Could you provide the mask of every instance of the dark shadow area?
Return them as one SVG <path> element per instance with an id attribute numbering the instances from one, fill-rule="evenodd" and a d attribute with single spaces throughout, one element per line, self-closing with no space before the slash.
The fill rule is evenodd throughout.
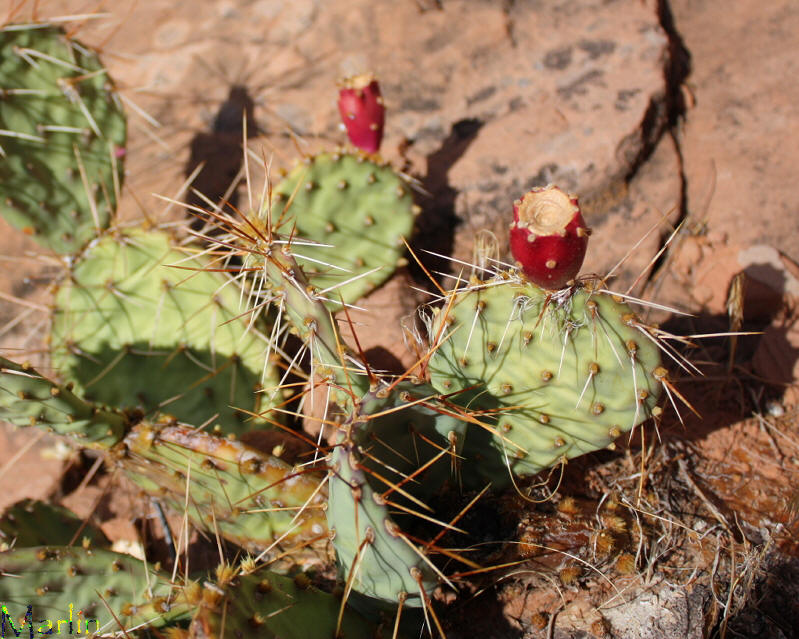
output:
<path id="1" fill-rule="evenodd" d="M 417 220 L 412 246 L 418 258 L 431 273 L 435 271 L 449 272 L 451 267 L 450 261 L 424 252 L 431 251 L 446 256 L 452 253 L 455 229 L 460 221 L 455 213 L 455 202 L 457 191 L 450 185 L 448 173 L 474 140 L 484 123 L 477 119 L 465 119 L 454 123 L 449 134 L 438 150 L 428 156 L 426 175 L 421 178 L 423 189 L 430 195 L 418 197 L 418 203 L 422 209 L 422 213 Z M 424 271 L 412 258 L 409 265 L 410 275 L 417 284 L 430 290 L 434 288 Z"/>
<path id="2" fill-rule="evenodd" d="M 144 340 L 127 345 L 124 350 L 105 344 L 90 351 L 73 352 L 71 357 L 63 360 L 59 373 L 77 384 L 82 396 L 88 400 L 123 409 L 140 411 L 145 415 L 161 413 L 173 415 L 179 420 L 194 426 L 205 425 L 213 430 L 217 424 L 221 433 L 243 433 L 263 426 L 263 421 L 250 419 L 249 413 L 238 410 L 259 412 L 262 397 L 254 393 L 260 382 L 262 371 L 249 369 L 238 355 L 224 356 L 206 349 L 194 349 L 177 344 L 171 349 L 154 349 Z"/>
<path id="3" fill-rule="evenodd" d="M 137 517 L 132 521 L 149 562 L 160 562 L 163 569 L 170 572 L 174 569 L 176 545 L 182 531 L 171 529 L 166 519 L 162 519 L 158 512 L 157 500 L 150 498 L 152 514 L 145 517 Z M 219 552 L 216 539 L 212 535 L 200 530 L 188 547 L 188 563 L 192 575 L 201 576 L 212 573 L 219 563 Z M 180 560 L 182 570 L 185 565 L 186 557 L 184 548 L 181 554 Z M 225 539 L 220 539 L 221 546 L 229 552 L 228 543 Z M 175 510 L 171 512 L 162 504 L 161 513 L 176 514 Z"/>
<path id="4" fill-rule="evenodd" d="M 793 639 L 799 637 L 799 558 L 787 559 L 773 556 L 766 559 L 759 569 L 759 574 L 749 595 L 748 601 L 742 609 L 734 613 L 725 623 L 719 622 L 708 636 L 712 638 L 724 636 L 724 631 L 731 637 L 756 637 L 760 639 Z"/>
<path id="5" fill-rule="evenodd" d="M 675 23 L 669 0 L 658 0 L 657 10 L 659 21 L 669 40 L 669 58 L 664 70 L 668 90 L 667 97 L 668 123 L 671 127 L 678 123 L 679 118 L 683 116 L 686 110 L 685 98 L 682 89 L 682 84 L 692 71 L 692 60 L 690 52 L 687 48 L 683 39 L 679 32 Z"/>
<path id="6" fill-rule="evenodd" d="M 444 627 L 447 639 L 521 639 L 526 636 L 524 632 L 510 623 L 503 609 L 503 601 L 499 598 L 497 588 L 488 588 L 476 596 L 467 596 L 455 603 L 447 612 L 444 621 Z"/>
<path id="7" fill-rule="evenodd" d="M 687 408 L 680 410 L 686 422 L 685 427 L 671 420 L 665 423 L 676 437 L 692 440 L 761 411 L 766 400 L 780 398 L 793 379 L 793 369 L 799 358 L 799 350 L 792 346 L 788 338 L 789 325 L 781 326 L 775 321 L 784 311 L 785 275 L 768 264 L 753 264 L 739 274 L 739 286 L 728 292 L 729 314 L 701 313 L 695 316 L 674 316 L 660 327 L 673 335 L 712 335 L 730 332 L 750 332 L 758 334 L 750 335 L 709 337 L 694 340 L 695 348 L 681 347 L 674 339 L 669 342 L 689 360 L 697 362 L 704 375 L 691 376 L 668 358 L 664 358 L 677 387 L 703 418 L 698 420 Z"/>
<path id="8" fill-rule="evenodd" d="M 208 210 L 209 205 L 198 192 L 230 214 L 234 214 L 234 207 L 238 206 L 238 189 L 233 189 L 224 202 L 225 196 L 242 167 L 242 143 L 244 135 L 243 123 L 246 118 L 247 138 L 256 137 L 260 132 L 254 116 L 254 102 L 245 86 L 235 85 L 230 90 L 227 100 L 219 107 L 210 131 L 195 134 L 190 144 L 190 157 L 183 174 L 188 177 L 202 164 L 202 168 L 191 185 L 191 189 L 186 196 L 186 204 Z M 191 225 L 195 231 L 204 225 L 204 220 L 193 217 Z"/>
<path id="9" fill-rule="evenodd" d="M 661 103 L 663 113 L 658 113 L 659 109 L 651 105 L 646 114 L 642 125 L 643 139 L 652 141 L 644 144 L 626 179 L 628 183 L 638 168 L 652 154 L 666 126 L 668 134 L 674 136 L 680 169 L 680 196 L 678 204 L 679 215 L 673 223 L 675 227 L 684 221 L 688 213 L 687 200 L 687 185 L 684 173 L 681 148 L 676 135 L 676 128 L 686 112 L 687 107 L 683 87 L 692 70 L 691 55 L 675 23 L 669 0 L 658 0 L 657 7 L 659 22 L 668 39 L 668 58 L 664 65 L 664 75 L 666 87 L 666 93 Z M 653 265 L 650 271 L 650 279 L 664 264 L 668 253 L 664 252 Z M 665 231 L 660 234 L 659 247 L 664 247 L 670 236 L 670 231 Z M 654 135 L 654 129 L 661 129 Z"/>
<path id="10" fill-rule="evenodd" d="M 683 90 L 683 83 L 691 72 L 691 55 L 676 27 L 668 0 L 658 0 L 657 11 L 660 24 L 668 39 L 668 57 L 664 62 L 663 71 L 665 83 L 665 95 L 657 97 L 650 102 L 639 129 L 640 142 L 638 152 L 631 162 L 629 172 L 625 179 L 629 182 L 638 169 L 651 155 L 664 133 L 677 125 L 686 112 L 686 105 Z"/>
<path id="11" fill-rule="evenodd" d="M 62 473 L 56 490 L 47 497 L 53 501 L 60 501 L 64 496 L 68 495 L 77 489 L 85 480 L 97 459 L 97 453 L 84 449 L 79 449 L 71 456 Z M 99 479 L 107 473 L 105 466 L 101 465 L 96 471 L 89 485 L 93 485 L 97 483 Z"/>
<path id="12" fill-rule="evenodd" d="M 389 374 L 400 375 L 405 372 L 405 368 L 402 362 L 392 353 L 387 349 L 381 346 L 376 346 L 365 351 L 364 355 L 371 368 L 376 371 L 384 372 Z"/>

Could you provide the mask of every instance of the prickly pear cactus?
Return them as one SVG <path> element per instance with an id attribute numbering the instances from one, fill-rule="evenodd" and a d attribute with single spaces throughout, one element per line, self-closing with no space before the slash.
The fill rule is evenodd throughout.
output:
<path id="1" fill-rule="evenodd" d="M 351 639 L 376 639 L 392 637 L 391 630 L 370 622 L 342 604 L 340 599 L 313 586 L 307 576 L 299 573 L 293 579 L 263 569 L 249 574 L 239 574 L 230 567 L 217 571 L 218 578 L 215 584 L 206 584 L 200 607 L 193 619 L 189 629 L 190 636 L 199 638 L 245 637 L 253 634 L 268 639 L 326 639 L 336 637 Z"/>
<path id="2" fill-rule="evenodd" d="M 401 263 L 416 213 L 409 181 L 375 157 L 383 127 L 383 106 L 376 83 L 364 77 L 342 90 L 340 106 L 358 153 L 323 153 L 300 162 L 273 191 L 273 199 L 244 222 L 211 216 L 230 232 L 217 247 L 241 249 L 241 276 L 255 272 L 255 280 L 245 293 L 222 271 L 236 271 L 234 263 L 156 230 L 107 231 L 122 178 L 117 153 L 125 144 L 124 118 L 97 57 L 54 27 L 0 29 L 0 195 L 4 215 L 55 251 L 71 254 L 68 274 L 55 290 L 50 339 L 52 368 L 64 385 L 46 379 L 29 367 L 0 359 L 0 415 L 18 426 L 40 426 L 106 452 L 106 462 L 122 470 L 144 493 L 184 514 L 185 519 L 217 539 L 220 556 L 227 552 L 220 539 L 260 558 L 220 565 L 215 578 L 181 585 L 137 560 L 100 549 L 68 547 L 79 532 L 53 509 L 16 508 L 0 524 L 5 546 L 21 546 L 0 553 L 0 602 L 37 602 L 45 633 L 62 614 L 82 620 L 87 633 L 184 624 L 164 631 L 173 637 L 351 637 L 400 636 L 403 613 L 418 636 L 422 614 L 429 634 L 444 634 L 431 595 L 438 586 L 453 586 L 454 564 L 484 569 L 442 539 L 448 533 L 467 534 L 455 524 L 474 502 L 452 516 L 444 501 L 463 488 L 503 487 L 515 474 L 529 474 L 608 445 L 652 414 L 665 377 L 654 335 L 623 302 L 591 281 L 575 282 L 589 236 L 575 199 L 554 189 L 516 205 L 512 243 L 529 281 L 512 270 L 448 293 L 429 323 L 431 351 L 417 362 L 420 379 L 380 377 L 342 339 L 332 313 L 381 285 Z M 322 388 L 338 406 L 320 421 L 338 429 L 335 446 L 323 452 L 321 442 L 307 464 L 291 465 L 236 440 L 239 434 L 272 423 L 287 429 L 284 412 L 303 417 L 305 398 L 289 406 L 284 377 L 300 368 L 309 365 L 292 387 Z M 316 590 L 305 575 L 283 577 L 256 565 L 333 567 L 330 541 L 335 550 L 341 596 Z M 288 331 L 303 343 L 280 372 L 266 354 L 284 356 Z M 269 340 L 258 332 L 265 320 L 247 312 L 245 297 L 272 321 Z M 45 540 L 35 534 L 36 525 L 53 533 Z"/>
<path id="3" fill-rule="evenodd" d="M 503 273 L 485 282 L 475 280 L 463 290 L 453 292 L 431 323 L 430 333 L 435 351 L 429 362 L 431 384 L 442 393 L 455 393 L 451 400 L 475 408 L 502 409 L 492 418 L 484 418 L 483 430 L 491 434 L 489 450 L 469 450 L 482 461 L 479 468 L 492 481 L 506 482 L 509 468 L 518 474 L 533 474 L 558 462 L 608 446 L 614 440 L 653 414 L 664 374 L 656 340 L 622 299 L 600 290 L 590 283 L 553 295 L 508 273 Z"/>
<path id="4" fill-rule="evenodd" d="M 38 500 L 26 499 L 11 505 L 0 519 L 0 551 L 11 547 L 18 548 L 35 546 L 54 545 L 64 546 L 75 545 L 82 545 L 94 548 L 107 547 L 110 543 L 101 529 L 78 517 L 66 508 Z"/>
<path id="5" fill-rule="evenodd" d="M 268 547 L 295 548 L 293 559 L 298 563 L 319 563 L 324 556 L 327 532 L 324 510 L 327 494 L 319 473 L 294 467 L 273 456 L 264 454 L 239 442 L 221 438 L 187 427 L 141 423 L 133 428 L 125 440 L 126 450 L 117 453 L 117 461 L 129 477 L 150 494 L 162 498 L 178 512 L 184 512 L 198 527 L 220 535 L 257 554 Z"/>
<path id="6" fill-rule="evenodd" d="M 0 33 L 0 212 L 13 225 L 32 235 L 47 248 L 59 253 L 74 253 L 107 225 L 114 210 L 123 175 L 120 153 L 126 145 L 126 121 L 110 78 L 94 52 L 67 36 L 62 28 L 43 24 L 5 26 Z"/>
<path id="7" fill-rule="evenodd" d="M 188 616 L 190 610 L 182 594 L 182 588 L 170 584 L 168 576 L 130 556 L 100 549 L 87 549 L 80 547 L 42 546 L 9 550 L 0 554 L 0 600 L 4 608 L 4 624 L 13 623 L 17 634 L 72 634 L 111 633 L 143 624 L 152 627 L 160 627 L 177 618 Z M 26 619 L 27 605 L 31 606 L 31 615 Z"/>
<path id="8" fill-rule="evenodd" d="M 234 284 L 219 273 L 207 270 L 207 261 L 178 250 L 168 235 L 158 231 L 131 231 L 124 234 L 106 236 L 91 244 L 78 259 L 56 294 L 51 333 L 52 367 L 89 399 L 112 406 L 170 413 L 189 424 L 214 426 L 225 432 L 239 433 L 253 428 L 252 414 L 267 410 L 278 394 L 277 370 L 263 360 L 266 345 L 239 310 L 240 295 Z M 256 416 L 253 423 L 265 423 Z"/>
<path id="9" fill-rule="evenodd" d="M 0 357 L 0 418 L 18 426 L 38 426 L 61 435 L 66 435 L 76 438 L 87 446 L 95 448 L 107 448 L 117 443 L 124 435 L 127 425 L 127 419 L 121 412 L 110 409 L 102 409 L 76 395 L 69 385 L 60 385 L 44 377 L 27 364 L 21 365 Z"/>
<path id="10" fill-rule="evenodd" d="M 324 153 L 300 162 L 274 189 L 271 215 L 275 229 L 287 236 L 294 235 L 294 255 L 315 288 L 325 291 L 329 308 L 336 310 L 341 307 L 340 299 L 350 304 L 383 283 L 404 260 L 404 240 L 410 236 L 418 209 L 414 204 L 409 183 L 385 164 L 379 164 L 362 154 Z"/>

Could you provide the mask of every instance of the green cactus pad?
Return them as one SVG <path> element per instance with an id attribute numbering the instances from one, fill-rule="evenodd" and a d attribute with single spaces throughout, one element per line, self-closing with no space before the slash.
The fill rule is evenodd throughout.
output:
<path id="1" fill-rule="evenodd" d="M 12 225 L 33 235 L 40 243 L 58 253 L 74 253 L 109 224 L 123 176 L 121 157 L 116 157 L 126 144 L 126 120 L 110 78 L 94 52 L 66 35 L 60 27 L 36 24 L 25 27 L 13 25 L 0 30 L 0 196 L 0 212 Z"/>
<path id="2" fill-rule="evenodd" d="M 190 257 L 173 247 L 167 234 L 155 231 L 103 237 L 85 250 L 56 294 L 51 336 L 53 368 L 88 398 L 113 406 L 142 409 L 146 414 L 157 410 L 175 415 L 179 420 L 199 426 L 207 423 L 228 433 L 241 433 L 265 422 L 235 409 L 257 413 L 268 409 L 273 400 L 280 400 L 277 372 L 271 365 L 264 368 L 265 341 L 248 328 L 248 316 L 240 317 L 238 289 L 220 273 L 203 270 L 209 264 L 198 257 Z M 262 392 L 255 392 L 261 387 L 262 371 L 266 373 Z"/>
<path id="3" fill-rule="evenodd" d="M 127 453 L 118 460 L 127 475 L 148 493 L 164 499 L 177 512 L 186 512 L 194 524 L 212 534 L 218 531 L 220 535 L 255 553 L 275 545 L 275 556 L 280 548 L 296 547 L 292 557 L 297 563 L 318 560 L 325 552 L 327 533 L 324 506 L 327 494 L 319 473 L 292 467 L 274 456 L 264 454 L 242 443 L 181 426 L 154 426 L 143 423 L 136 426 L 125 439 Z M 185 501 L 187 481 L 189 485 L 187 510 Z"/>
<path id="4" fill-rule="evenodd" d="M 392 627 L 380 627 L 367 621 L 348 607 L 343 610 L 340 627 L 338 622 L 342 604 L 340 599 L 311 585 L 307 576 L 300 574 L 292 579 L 263 569 L 255 573 L 236 577 L 224 585 L 206 586 L 202 605 L 192 621 L 189 631 L 192 637 L 211 639 L 257 636 L 266 639 L 333 639 L 338 636 L 344 639 L 389 639 L 392 635 Z"/>
<path id="5" fill-rule="evenodd" d="M 0 418 L 18 426 L 38 426 L 62 435 L 67 435 L 77 438 L 85 445 L 97 448 L 106 448 L 118 442 L 124 435 L 127 425 L 127 418 L 119 412 L 101 409 L 75 395 L 68 386 L 56 384 L 42 376 L 30 366 L 20 365 L 0 357 Z"/>
<path id="6" fill-rule="evenodd" d="M 484 459 L 483 474 L 500 483 L 509 466 L 518 474 L 533 474 L 562 460 L 603 448 L 652 414 L 661 389 L 660 351 L 651 336 L 623 301 L 588 285 L 553 296 L 532 284 L 519 281 L 507 273 L 487 282 L 473 282 L 468 290 L 453 292 L 431 324 L 431 340 L 439 344 L 429 363 L 431 382 L 442 394 L 466 391 L 451 398 L 473 409 L 494 409 L 493 416 L 482 417 L 492 450 L 473 450 L 474 440 L 467 440 L 467 455 Z"/>
<path id="7" fill-rule="evenodd" d="M 52 544 L 62 546 L 88 544 L 92 548 L 105 547 L 110 544 L 101 529 L 80 518 L 68 509 L 37 500 L 25 499 L 10 506 L 0 519 L 0 539 L 8 545 L 17 548 Z"/>
<path id="8" fill-rule="evenodd" d="M 370 485 L 361 464 L 357 447 L 341 441 L 332 455 L 329 506 L 331 529 L 335 531 L 334 542 L 343 580 L 352 582 L 355 591 L 389 608 L 406 596 L 405 605 L 415 607 L 423 605 L 421 590 L 426 592 L 434 587 L 436 582 L 431 570 L 420 557 L 421 549 L 414 550 L 415 546 L 402 532 L 394 521 L 387 506 L 379 502 L 380 496 Z"/>
<path id="9" fill-rule="evenodd" d="M 415 210 L 409 184 L 387 165 L 377 164 L 364 155 L 332 154 L 324 153 L 298 164 L 274 190 L 272 209 L 273 224 L 279 232 L 289 236 L 296 225 L 294 250 L 298 261 L 314 286 L 322 291 L 377 268 L 378 270 L 326 293 L 329 308 L 334 311 L 341 307 L 339 300 L 352 303 L 378 286 L 391 276 L 405 250 L 403 240 L 412 233 Z M 302 245 L 304 240 L 330 246 L 316 246 Z"/>
<path id="10" fill-rule="evenodd" d="M 358 409 L 343 427 L 338 444 L 331 455 L 330 498 L 327 514 L 343 579 L 351 582 L 359 597 L 356 605 L 367 606 L 369 597 L 378 606 L 390 608 L 406 595 L 405 605 L 415 607 L 424 605 L 424 598 L 436 584 L 436 576 L 426 550 L 416 545 L 405 531 L 410 524 L 428 521 L 433 511 L 430 501 L 450 479 L 457 483 L 456 457 L 466 424 L 426 405 L 425 398 L 436 394 L 429 387 L 403 383 L 388 395 L 385 390 L 369 393 L 360 401 Z"/>
<path id="11" fill-rule="evenodd" d="M 53 635 L 95 633 L 99 627 L 100 633 L 111 633 L 133 627 L 143 623 L 151 627 L 159 627 L 179 617 L 187 616 L 189 610 L 180 590 L 169 583 L 167 575 L 160 574 L 137 558 L 105 550 L 47 546 L 16 549 L 0 553 L 0 602 L 4 608 L 4 624 L 14 623 L 17 631 L 26 635 L 30 632 L 29 622 L 33 624 L 31 635 L 45 635 L 49 629 Z M 26 610 L 31 605 L 31 616 L 26 620 Z"/>

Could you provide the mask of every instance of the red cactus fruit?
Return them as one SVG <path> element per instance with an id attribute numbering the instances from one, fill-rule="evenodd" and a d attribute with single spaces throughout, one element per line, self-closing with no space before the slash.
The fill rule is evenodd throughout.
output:
<path id="1" fill-rule="evenodd" d="M 510 248 L 515 259 L 519 262 L 524 273 L 534 284 L 549 290 L 561 289 L 576 277 L 583 262 L 590 232 L 583 219 L 576 196 L 567 194 L 557 187 L 551 185 L 544 188 L 536 187 L 514 203 L 513 213 L 514 217 L 510 233 Z"/>
<path id="2" fill-rule="evenodd" d="M 338 105 L 341 117 L 347 131 L 349 139 L 354 146 L 366 152 L 373 153 L 378 151 L 382 139 L 385 115 L 385 109 L 378 82 L 370 72 L 343 79 L 339 83 L 339 94 Z"/>

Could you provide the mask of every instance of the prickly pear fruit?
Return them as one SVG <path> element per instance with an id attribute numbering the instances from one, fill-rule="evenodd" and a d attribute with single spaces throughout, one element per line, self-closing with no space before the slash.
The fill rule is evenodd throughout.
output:
<path id="1" fill-rule="evenodd" d="M 514 218 L 510 233 L 510 246 L 513 256 L 521 265 L 523 272 L 534 284 L 549 290 L 560 289 L 576 277 L 583 262 L 590 232 L 584 222 L 576 196 L 567 194 L 557 187 L 551 185 L 544 188 L 536 187 L 514 203 L 513 214 Z"/>
<path id="2" fill-rule="evenodd" d="M 340 83 L 338 106 L 341 117 L 347 131 L 349 139 L 354 146 L 369 153 L 374 153 L 378 151 L 382 140 L 385 114 L 385 108 L 378 82 L 370 72 L 342 79 Z"/>

